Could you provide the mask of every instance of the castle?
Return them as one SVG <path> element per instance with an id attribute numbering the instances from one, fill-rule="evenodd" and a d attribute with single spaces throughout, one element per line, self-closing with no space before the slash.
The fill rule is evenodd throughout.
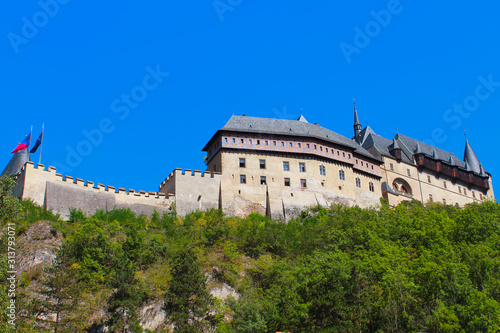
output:
<path id="1" fill-rule="evenodd" d="M 155 210 L 161 213 L 176 209 L 178 214 L 185 215 L 192 211 L 219 208 L 229 215 L 243 216 L 256 212 L 281 220 L 288 220 L 307 208 L 316 205 L 327 206 L 332 204 L 357 205 L 363 208 L 380 206 L 380 197 L 384 197 L 392 207 L 405 200 L 432 201 L 461 206 L 494 197 L 491 176 L 483 167 L 466 139 L 463 161 L 453 154 L 400 134 L 391 139 L 383 138 L 367 126 L 362 130 L 356 108 L 354 108 L 354 135 L 350 139 L 318 125 L 309 123 L 302 114 L 298 120 L 273 119 L 242 116 L 232 116 L 223 128 L 219 129 L 205 145 L 207 171 L 175 169 L 159 186 L 158 192 L 126 190 L 58 174 L 55 168 L 27 162 L 15 177 L 17 184 L 13 193 L 20 198 L 28 198 L 45 207 L 67 216 L 70 208 L 78 208 L 91 215 L 95 210 L 128 207 L 137 213 L 151 214 Z"/>

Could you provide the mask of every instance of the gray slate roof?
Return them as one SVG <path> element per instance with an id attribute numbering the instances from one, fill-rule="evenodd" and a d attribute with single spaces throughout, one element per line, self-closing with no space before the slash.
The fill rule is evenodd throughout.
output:
<path id="1" fill-rule="evenodd" d="M 5 175 L 9 177 L 17 174 L 22 168 L 29 159 L 28 149 L 23 149 L 23 150 L 16 152 L 11 159 L 5 168 L 0 176 L 0 177 Z"/>
<path id="2" fill-rule="evenodd" d="M 371 128 L 371 127 L 367 125 L 364 129 L 362 129 L 360 133 L 355 139 L 360 145 L 364 146 L 365 139 L 366 140 L 369 136 L 371 134 L 377 135 L 376 134 Z"/>
<path id="3" fill-rule="evenodd" d="M 471 147 L 467 139 L 466 140 L 466 144 L 464 154 L 464 161 L 466 161 L 471 170 L 477 173 L 481 174 L 485 170 L 482 170 L 482 167 L 477 157 Z"/>
<path id="4" fill-rule="evenodd" d="M 381 160 L 375 157 L 355 141 L 318 125 L 314 125 L 303 121 L 305 118 L 298 120 L 293 120 L 266 118 L 239 116 L 232 116 L 221 130 L 254 133 L 264 133 L 271 134 L 292 136 L 311 137 L 331 142 L 336 144 L 354 149 L 354 152 L 372 159 Z"/>
<path id="5" fill-rule="evenodd" d="M 362 132 L 360 136 L 363 141 L 363 147 L 366 149 L 372 147 L 376 148 L 379 153 L 384 156 L 393 157 L 390 152 L 395 142 L 402 150 L 402 160 L 407 163 L 414 164 L 413 154 L 421 153 L 444 162 L 448 164 L 455 165 L 464 169 L 472 171 L 483 176 L 486 176 L 484 169 L 474 153 L 467 141 L 466 144 L 465 155 L 464 157 L 465 161 L 463 161 L 454 154 L 420 141 L 401 134 L 397 134 L 392 141 L 374 133 L 370 128 L 366 127 Z"/>

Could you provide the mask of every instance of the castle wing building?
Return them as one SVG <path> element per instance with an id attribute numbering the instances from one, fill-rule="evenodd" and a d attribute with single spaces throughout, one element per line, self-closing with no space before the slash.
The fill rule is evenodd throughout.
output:
<path id="1" fill-rule="evenodd" d="M 278 219 L 286 220 L 297 215 L 303 210 L 315 205 L 328 206 L 332 204 L 357 205 L 364 208 L 380 206 L 380 197 L 385 198 L 392 207 L 405 200 L 431 201 L 461 205 L 494 197 L 490 174 L 486 172 L 467 140 L 463 161 L 451 153 L 401 134 L 389 139 L 379 136 L 369 125 L 362 129 L 356 108 L 354 108 L 354 135 L 352 139 L 339 134 L 317 124 L 310 124 L 302 114 L 298 120 L 275 119 L 241 116 L 232 116 L 225 125 L 213 135 L 203 149 L 206 153 L 207 172 L 212 176 L 203 177 L 199 171 L 177 169 L 160 185 L 160 193 L 171 194 L 175 197 L 177 210 L 182 214 L 197 208 L 212 207 L 222 208 L 229 215 L 243 216 L 256 212 Z"/>
<path id="2" fill-rule="evenodd" d="M 462 161 L 454 154 L 401 134 L 397 134 L 391 141 L 375 133 L 369 126 L 355 133 L 354 139 L 374 156 L 380 158 L 383 163 L 381 167 L 383 172 L 382 189 L 383 196 L 388 200 L 391 205 L 395 205 L 404 200 L 414 199 L 425 203 L 429 201 L 441 202 L 445 204 L 454 204 L 463 205 L 476 201 L 482 201 L 487 197 L 494 198 L 491 175 L 486 172 L 467 140 L 465 144 L 464 158 Z"/>

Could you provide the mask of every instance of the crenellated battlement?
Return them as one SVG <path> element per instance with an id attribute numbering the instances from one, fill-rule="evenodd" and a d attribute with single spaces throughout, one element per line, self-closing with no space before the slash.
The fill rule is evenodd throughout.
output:
<path id="1" fill-rule="evenodd" d="M 168 183 L 174 181 L 175 178 L 181 176 L 190 176 L 200 178 L 211 178 L 211 179 L 219 177 L 220 179 L 221 173 L 219 172 L 212 172 L 207 170 L 203 172 L 200 170 L 184 169 L 180 168 L 176 168 L 165 179 L 159 186 L 160 192 L 162 192 L 161 189 L 165 187 Z"/>
<path id="2" fill-rule="evenodd" d="M 166 211 L 170 210 L 174 201 L 173 194 L 167 195 L 157 192 L 129 189 L 113 186 L 57 173 L 57 168 L 50 166 L 46 167 L 42 164 L 36 164 L 28 161 L 17 178 L 18 183 L 14 189 L 14 194 L 21 198 L 29 198 L 38 204 L 62 214 L 68 214 L 71 207 L 79 208 L 91 215 L 97 209 L 109 210 L 114 208 L 129 207 L 137 213 L 151 213 L 155 208 L 159 211 Z"/>
<path id="3" fill-rule="evenodd" d="M 176 168 L 159 186 L 159 193 L 170 196 L 171 195 L 175 196 L 176 209 L 179 214 L 183 215 L 196 210 L 204 210 L 214 208 L 219 208 L 219 191 L 222 173 L 218 172 L 204 171 L 197 170 Z"/>
<path id="4" fill-rule="evenodd" d="M 137 191 L 130 189 L 126 190 L 125 188 L 119 187 L 118 190 L 115 186 L 100 184 L 102 183 L 96 183 L 92 181 L 74 177 L 67 175 L 63 175 L 56 172 L 57 171 L 56 167 L 50 166 L 46 167 L 42 164 L 36 164 L 30 161 L 25 164 L 20 173 L 25 173 L 27 167 L 36 170 L 35 172 L 44 172 L 38 175 L 40 175 L 48 181 L 51 180 L 63 182 L 67 184 L 71 184 L 90 189 L 102 191 L 119 195 L 127 195 L 141 197 L 151 197 L 156 199 L 161 198 L 166 196 L 158 192 L 145 191 L 141 190 Z"/>

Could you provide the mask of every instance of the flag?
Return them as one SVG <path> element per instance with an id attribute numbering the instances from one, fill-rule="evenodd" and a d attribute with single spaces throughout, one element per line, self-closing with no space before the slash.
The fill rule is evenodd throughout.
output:
<path id="1" fill-rule="evenodd" d="M 31 150 L 30 153 L 35 153 L 40 145 L 41 145 L 43 138 L 43 131 L 39 136 Z"/>
<path id="2" fill-rule="evenodd" d="M 28 135 L 27 135 L 25 139 L 20 143 L 18 145 L 12 152 L 13 153 L 15 153 L 21 150 L 28 148 L 30 144 L 31 137 L 31 133 Z"/>

